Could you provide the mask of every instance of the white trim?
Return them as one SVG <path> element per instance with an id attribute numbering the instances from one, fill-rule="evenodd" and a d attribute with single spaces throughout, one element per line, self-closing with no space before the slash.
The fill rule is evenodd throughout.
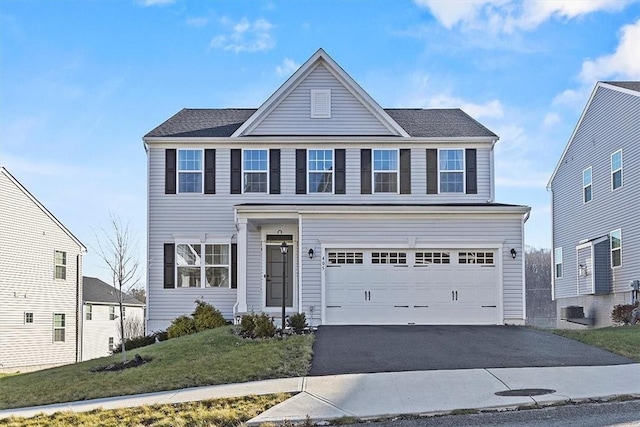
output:
<path id="1" fill-rule="evenodd" d="M 270 149 L 266 148 L 243 148 L 241 154 L 241 176 L 242 194 L 269 194 L 270 186 L 269 172 L 270 170 Z M 246 173 L 264 173 L 266 177 L 267 188 L 265 192 L 245 192 L 246 185 L 245 180 L 245 153 L 248 151 L 266 151 L 266 170 L 254 170 L 246 171 Z"/>
<path id="2" fill-rule="evenodd" d="M 246 258 L 247 254 L 247 226 L 248 220 L 245 218 L 236 218 L 237 236 L 236 240 L 237 248 L 237 257 L 236 261 L 237 265 L 237 287 L 236 291 L 237 309 L 236 313 L 238 312 L 243 313 L 247 312 L 247 262 Z"/>
<path id="3" fill-rule="evenodd" d="M 286 313 L 294 313 L 299 311 L 299 304 L 298 293 L 299 283 L 297 279 L 299 267 L 298 258 L 299 258 L 298 249 L 299 242 L 298 229 L 295 224 L 271 224 L 261 226 L 261 292 L 262 300 L 260 301 L 261 309 L 264 313 L 277 314 L 281 313 L 281 307 L 267 307 L 266 302 L 266 268 L 267 246 L 279 246 L 281 242 L 266 243 L 266 236 L 279 234 L 281 230 L 283 235 L 292 235 L 291 243 L 287 257 L 288 262 L 293 261 L 292 270 L 292 307 L 286 306 Z"/>
<path id="4" fill-rule="evenodd" d="M 448 195 L 455 194 L 466 194 L 466 153 L 464 148 L 438 148 L 437 164 L 438 172 L 438 194 L 444 194 Z M 462 182 L 463 187 L 461 192 L 441 192 L 440 179 L 442 172 L 450 172 L 455 173 L 462 172 L 463 177 Z M 441 151 L 462 151 L 462 171 L 454 170 L 450 171 L 448 170 L 442 171 L 440 167 Z"/>
<path id="5" fill-rule="evenodd" d="M 592 166 L 590 166 L 582 171 L 582 193 L 583 204 L 590 203 L 593 199 L 593 175 Z M 588 200 L 585 199 L 585 191 L 587 187 L 590 187 L 591 191 L 590 195 L 590 199 Z M 590 180 L 588 185 L 585 185 L 585 172 L 586 172 L 589 171 L 590 173 Z"/>
<path id="6" fill-rule="evenodd" d="M 331 119 L 331 114 L 332 106 L 331 89 L 310 89 L 310 118 L 315 119 Z M 324 110 L 322 111 L 318 110 L 318 102 L 324 103 Z"/>
<path id="7" fill-rule="evenodd" d="M 609 234 L 609 238 L 610 242 L 609 246 L 610 252 L 610 257 L 611 261 L 610 265 L 612 269 L 616 269 L 622 267 L 623 263 L 622 262 L 622 246 L 623 248 L 622 239 L 622 235 L 621 228 L 620 228 L 612 230 Z M 615 249 L 620 252 L 620 265 L 616 266 L 613 265 L 613 250 L 614 250 L 612 246 L 613 244 L 612 233 L 617 233 L 615 232 L 619 232 L 620 236 L 619 241 L 620 239 L 620 247 Z"/>
<path id="8" fill-rule="evenodd" d="M 300 144 L 329 144 L 338 148 L 351 148 L 354 144 L 373 145 L 383 144 L 387 145 L 391 143 L 398 144 L 399 140 L 397 136 L 349 136 L 315 135 L 296 136 L 292 135 L 274 136 L 252 136 L 248 135 L 238 139 L 227 137 L 146 137 L 142 139 L 148 144 L 152 144 L 156 147 L 173 148 L 180 144 L 191 145 L 201 145 L 205 146 L 225 144 L 226 148 L 243 148 L 249 144 L 257 146 L 266 146 L 273 148 L 293 146 L 300 148 Z M 499 138 L 494 136 L 490 137 L 482 136 L 470 137 L 408 137 L 401 140 L 403 145 L 407 148 L 438 148 L 435 146 L 444 144 L 469 148 L 485 148 L 489 144 L 495 144 Z M 432 147 L 423 147 L 427 143 Z"/>
<path id="9" fill-rule="evenodd" d="M 182 147 L 176 149 L 176 195 L 179 194 L 183 195 L 186 194 L 204 194 L 204 179 L 205 157 L 204 148 L 190 147 Z M 186 170 L 181 172 L 180 167 L 180 151 L 200 151 L 201 155 L 201 167 L 199 171 L 191 170 Z M 186 173 L 191 174 L 200 173 L 201 179 L 201 192 L 180 192 L 180 173 Z"/>
<path id="10" fill-rule="evenodd" d="M 554 248 L 553 255 L 553 275 L 556 279 L 560 279 L 564 277 L 564 271 L 563 250 L 561 246 L 559 247 Z M 557 277 L 557 269 L 556 267 L 558 264 L 561 265 L 561 275 Z M 560 254 L 561 262 L 557 263 L 556 251 L 560 250 Z"/>
<path id="11" fill-rule="evenodd" d="M 615 191 L 623 187 L 624 182 L 623 163 L 623 156 L 622 149 L 618 149 L 610 155 L 610 185 L 611 191 Z M 620 168 L 613 170 L 613 156 L 618 153 L 620 153 Z M 620 170 L 620 186 L 616 188 L 613 187 L 614 183 L 614 173 L 618 172 Z"/>
<path id="12" fill-rule="evenodd" d="M 400 194 L 400 148 L 383 148 L 381 147 L 379 148 L 372 149 L 371 156 L 371 174 L 372 194 Z M 375 173 L 386 173 L 391 174 L 394 172 L 390 170 L 383 170 L 375 171 L 375 151 L 392 151 L 396 152 L 396 166 L 397 166 L 395 171 L 396 175 L 396 192 L 375 192 Z"/>
<path id="13" fill-rule="evenodd" d="M 307 183 L 307 194 L 335 194 L 335 149 L 331 148 L 306 148 L 306 167 L 307 173 L 306 177 Z M 316 170 L 312 171 L 309 166 L 310 160 L 309 151 L 327 151 L 331 152 L 331 158 L 332 168 L 329 172 L 331 173 L 331 183 L 332 185 L 331 192 L 314 192 L 310 191 L 311 187 L 310 188 L 311 182 L 309 178 L 311 173 L 328 173 L 325 171 L 320 171 Z"/>
<path id="14" fill-rule="evenodd" d="M 223 238 L 222 240 L 202 239 L 187 241 L 180 239 L 174 242 L 174 251 L 175 266 L 174 270 L 175 278 L 174 276 L 175 289 L 231 289 L 232 275 L 232 269 L 231 238 Z M 180 266 L 178 264 L 178 245 L 200 245 L 199 264 Z M 206 246 L 214 246 L 212 245 L 226 246 L 228 251 L 228 264 L 206 264 Z M 178 273 L 180 267 L 191 267 L 200 269 L 200 286 L 179 286 L 178 281 L 179 274 Z M 228 270 L 228 286 L 207 286 L 206 271 L 207 267 L 212 268 L 217 267 L 222 268 L 226 267 Z"/>
<path id="15" fill-rule="evenodd" d="M 302 215 L 298 215 L 298 245 L 300 246 L 300 250 L 298 252 L 298 284 L 300 284 L 298 287 L 298 313 L 302 313 L 303 303 L 302 280 L 302 276 L 303 268 L 302 270 L 304 251 L 302 247 L 303 236 L 302 219 L 303 221 Z M 310 318 L 308 322 L 312 327 L 312 319 Z"/>

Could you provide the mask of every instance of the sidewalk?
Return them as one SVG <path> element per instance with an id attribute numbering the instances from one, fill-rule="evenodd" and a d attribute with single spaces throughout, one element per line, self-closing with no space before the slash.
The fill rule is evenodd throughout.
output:
<path id="1" fill-rule="evenodd" d="M 456 409 L 506 408 L 563 401 L 624 395 L 640 395 L 640 363 L 625 365 L 586 367 L 515 368 L 451 370 L 339 375 L 333 376 L 279 379 L 237 384 L 202 387 L 140 395 L 118 397 L 29 408 L 13 409 L 0 411 L 0 418 L 15 416 L 30 417 L 42 412 L 49 414 L 62 410 L 85 411 L 99 408 L 110 409 L 153 404 L 174 403 L 253 394 L 266 394 L 280 392 L 301 392 L 292 398 L 266 411 L 248 422 L 254 424 L 287 420 L 302 421 L 308 416 L 315 421 L 344 417 L 371 418 L 408 414 L 446 413 Z M 518 389 L 550 389 L 555 391 L 540 396 L 500 397 L 495 392 Z"/>

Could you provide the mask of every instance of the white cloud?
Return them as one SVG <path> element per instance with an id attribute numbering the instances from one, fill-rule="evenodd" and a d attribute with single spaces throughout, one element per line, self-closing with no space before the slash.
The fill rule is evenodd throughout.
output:
<path id="1" fill-rule="evenodd" d="M 461 1 L 439 0 L 414 0 L 417 5 L 428 9 L 437 20 L 444 26 L 449 29 L 455 26 L 459 26 L 465 29 L 484 29 L 489 31 L 510 33 L 516 30 L 530 30 L 551 19 L 572 19 L 595 12 L 604 11 L 617 11 L 638 0 L 558 0 L 554 1 L 544 0 L 475 0 Z"/>
<path id="2" fill-rule="evenodd" d="M 200 27 L 204 26 L 209 22 L 209 18 L 205 17 L 195 17 L 191 18 L 188 18 L 185 23 L 189 26 L 196 27 Z"/>
<path id="3" fill-rule="evenodd" d="M 561 118 L 559 114 L 551 112 L 546 114 L 543 121 L 543 127 L 550 127 L 561 122 Z"/>
<path id="4" fill-rule="evenodd" d="M 276 66 L 276 74 L 280 77 L 287 77 L 294 73 L 300 66 L 300 64 L 289 58 L 285 58 L 281 65 Z"/>
<path id="5" fill-rule="evenodd" d="M 264 19 L 258 19 L 252 22 L 243 17 L 240 21 L 236 22 L 226 19 L 221 20 L 222 25 L 230 29 L 229 33 L 215 36 L 210 43 L 210 47 L 238 53 L 244 51 L 249 52 L 267 51 L 275 48 L 275 40 L 272 34 L 273 25 L 268 21 Z"/>
<path id="6" fill-rule="evenodd" d="M 444 94 L 439 94 L 429 98 L 428 105 L 427 103 L 428 108 L 460 108 L 475 119 L 484 118 L 502 118 L 504 115 L 504 110 L 502 104 L 499 100 L 490 100 L 483 104 L 478 104 Z"/>
<path id="7" fill-rule="evenodd" d="M 139 3 L 146 7 L 161 5 L 173 4 L 177 0 L 140 0 Z"/>

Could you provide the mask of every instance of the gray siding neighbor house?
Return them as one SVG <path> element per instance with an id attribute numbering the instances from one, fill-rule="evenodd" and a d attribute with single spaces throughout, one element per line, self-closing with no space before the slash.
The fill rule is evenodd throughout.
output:
<path id="1" fill-rule="evenodd" d="M 499 137 L 459 109 L 383 109 L 321 48 L 257 109 L 183 109 L 143 137 L 148 163 L 148 271 L 147 330 L 165 329 L 175 317 L 193 312 L 197 298 L 211 303 L 230 320 L 249 312 L 267 312 L 280 322 L 283 299 L 287 314 L 303 312 L 311 324 L 523 324 L 525 317 L 523 235 L 530 208 L 494 202 L 494 147 Z M 281 244 L 287 244 L 288 254 L 281 255 Z"/>
<path id="2" fill-rule="evenodd" d="M 557 301 L 558 327 L 578 327 L 582 324 L 597 326 L 611 325 L 611 312 L 615 304 L 631 304 L 637 297 L 637 292 L 633 292 L 632 282 L 640 278 L 640 82 L 597 82 L 588 102 L 548 184 L 552 197 L 553 259 L 553 298 Z M 576 319 L 571 313 L 575 309 L 562 310 L 563 307 L 581 307 L 585 320 Z"/>

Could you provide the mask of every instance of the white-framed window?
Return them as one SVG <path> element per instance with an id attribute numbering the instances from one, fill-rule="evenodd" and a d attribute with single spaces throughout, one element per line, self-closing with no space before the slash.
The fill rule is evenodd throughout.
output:
<path id="1" fill-rule="evenodd" d="M 621 252 L 622 248 L 621 229 L 618 229 L 611 232 L 610 235 L 611 260 L 611 267 L 618 267 L 622 265 L 622 261 Z"/>
<path id="2" fill-rule="evenodd" d="M 415 257 L 415 264 L 418 265 L 441 264 L 450 264 L 450 252 L 446 251 L 429 251 L 427 252 L 416 252 Z"/>
<path id="3" fill-rule="evenodd" d="M 331 89 L 311 89 L 310 94 L 311 100 L 311 107 L 310 118 L 314 119 L 331 118 Z"/>
<path id="4" fill-rule="evenodd" d="M 458 257 L 458 264 L 471 264 L 494 265 L 494 251 L 474 251 L 472 252 L 459 252 Z"/>
<path id="5" fill-rule="evenodd" d="M 220 244 L 212 243 L 200 244 L 181 243 L 176 245 L 176 261 L 177 287 L 191 287 L 195 288 L 206 287 L 219 287 L 226 288 L 230 287 L 230 268 L 231 260 L 229 244 Z M 204 250 L 205 257 L 201 257 Z"/>
<path id="6" fill-rule="evenodd" d="M 319 150 L 309 149 L 307 153 L 308 161 L 308 193 L 333 193 L 334 150 Z"/>
<path id="7" fill-rule="evenodd" d="M 464 193 L 464 149 L 439 149 L 439 183 L 440 193 Z"/>
<path id="8" fill-rule="evenodd" d="M 203 151 L 200 149 L 180 149 L 178 152 L 178 193 L 202 193 L 203 183 Z"/>
<path id="9" fill-rule="evenodd" d="M 116 307 L 114 306 L 109 306 L 109 320 L 115 320 L 117 316 L 116 315 Z"/>
<path id="10" fill-rule="evenodd" d="M 114 337 L 109 337 L 108 340 L 108 349 L 111 353 L 114 349 Z"/>
<path id="11" fill-rule="evenodd" d="M 122 308 L 122 317 L 124 321 L 126 318 L 126 308 L 124 305 Z"/>
<path id="12" fill-rule="evenodd" d="M 264 149 L 260 149 L 258 150 L 243 150 L 243 167 L 244 193 L 268 193 L 268 150 Z"/>
<path id="13" fill-rule="evenodd" d="M 611 184 L 612 190 L 622 187 L 623 183 L 623 172 L 622 151 L 618 150 L 611 155 Z"/>
<path id="14" fill-rule="evenodd" d="M 66 252 L 56 250 L 54 255 L 55 273 L 55 278 L 57 279 L 66 280 L 66 269 L 67 261 Z"/>
<path id="15" fill-rule="evenodd" d="M 399 169 L 399 151 L 396 149 L 375 149 L 373 152 L 373 169 L 374 193 L 398 193 Z"/>
<path id="16" fill-rule="evenodd" d="M 554 249 L 554 264 L 555 268 L 554 270 L 555 278 L 562 278 L 563 274 L 563 260 L 562 249 L 563 248 L 559 247 Z"/>
<path id="17" fill-rule="evenodd" d="M 54 313 L 53 324 L 53 338 L 54 342 L 65 342 L 65 314 L 61 313 Z"/>
<path id="18" fill-rule="evenodd" d="M 406 252 L 372 252 L 371 256 L 373 256 L 371 260 L 372 264 L 392 264 L 396 265 L 407 264 L 406 257 Z"/>
<path id="19" fill-rule="evenodd" d="M 363 264 L 363 252 L 339 251 L 341 252 L 328 252 L 328 264 Z"/>
<path id="20" fill-rule="evenodd" d="M 32 324 L 34 321 L 34 316 L 33 312 L 25 312 L 24 315 L 24 323 L 27 324 Z"/>
<path id="21" fill-rule="evenodd" d="M 589 167 L 583 171 L 583 203 L 586 203 L 592 200 L 592 167 Z"/>
<path id="22" fill-rule="evenodd" d="M 91 304 L 87 304 L 86 307 L 86 312 L 85 319 L 88 320 L 92 320 L 92 309 L 93 305 Z"/>

